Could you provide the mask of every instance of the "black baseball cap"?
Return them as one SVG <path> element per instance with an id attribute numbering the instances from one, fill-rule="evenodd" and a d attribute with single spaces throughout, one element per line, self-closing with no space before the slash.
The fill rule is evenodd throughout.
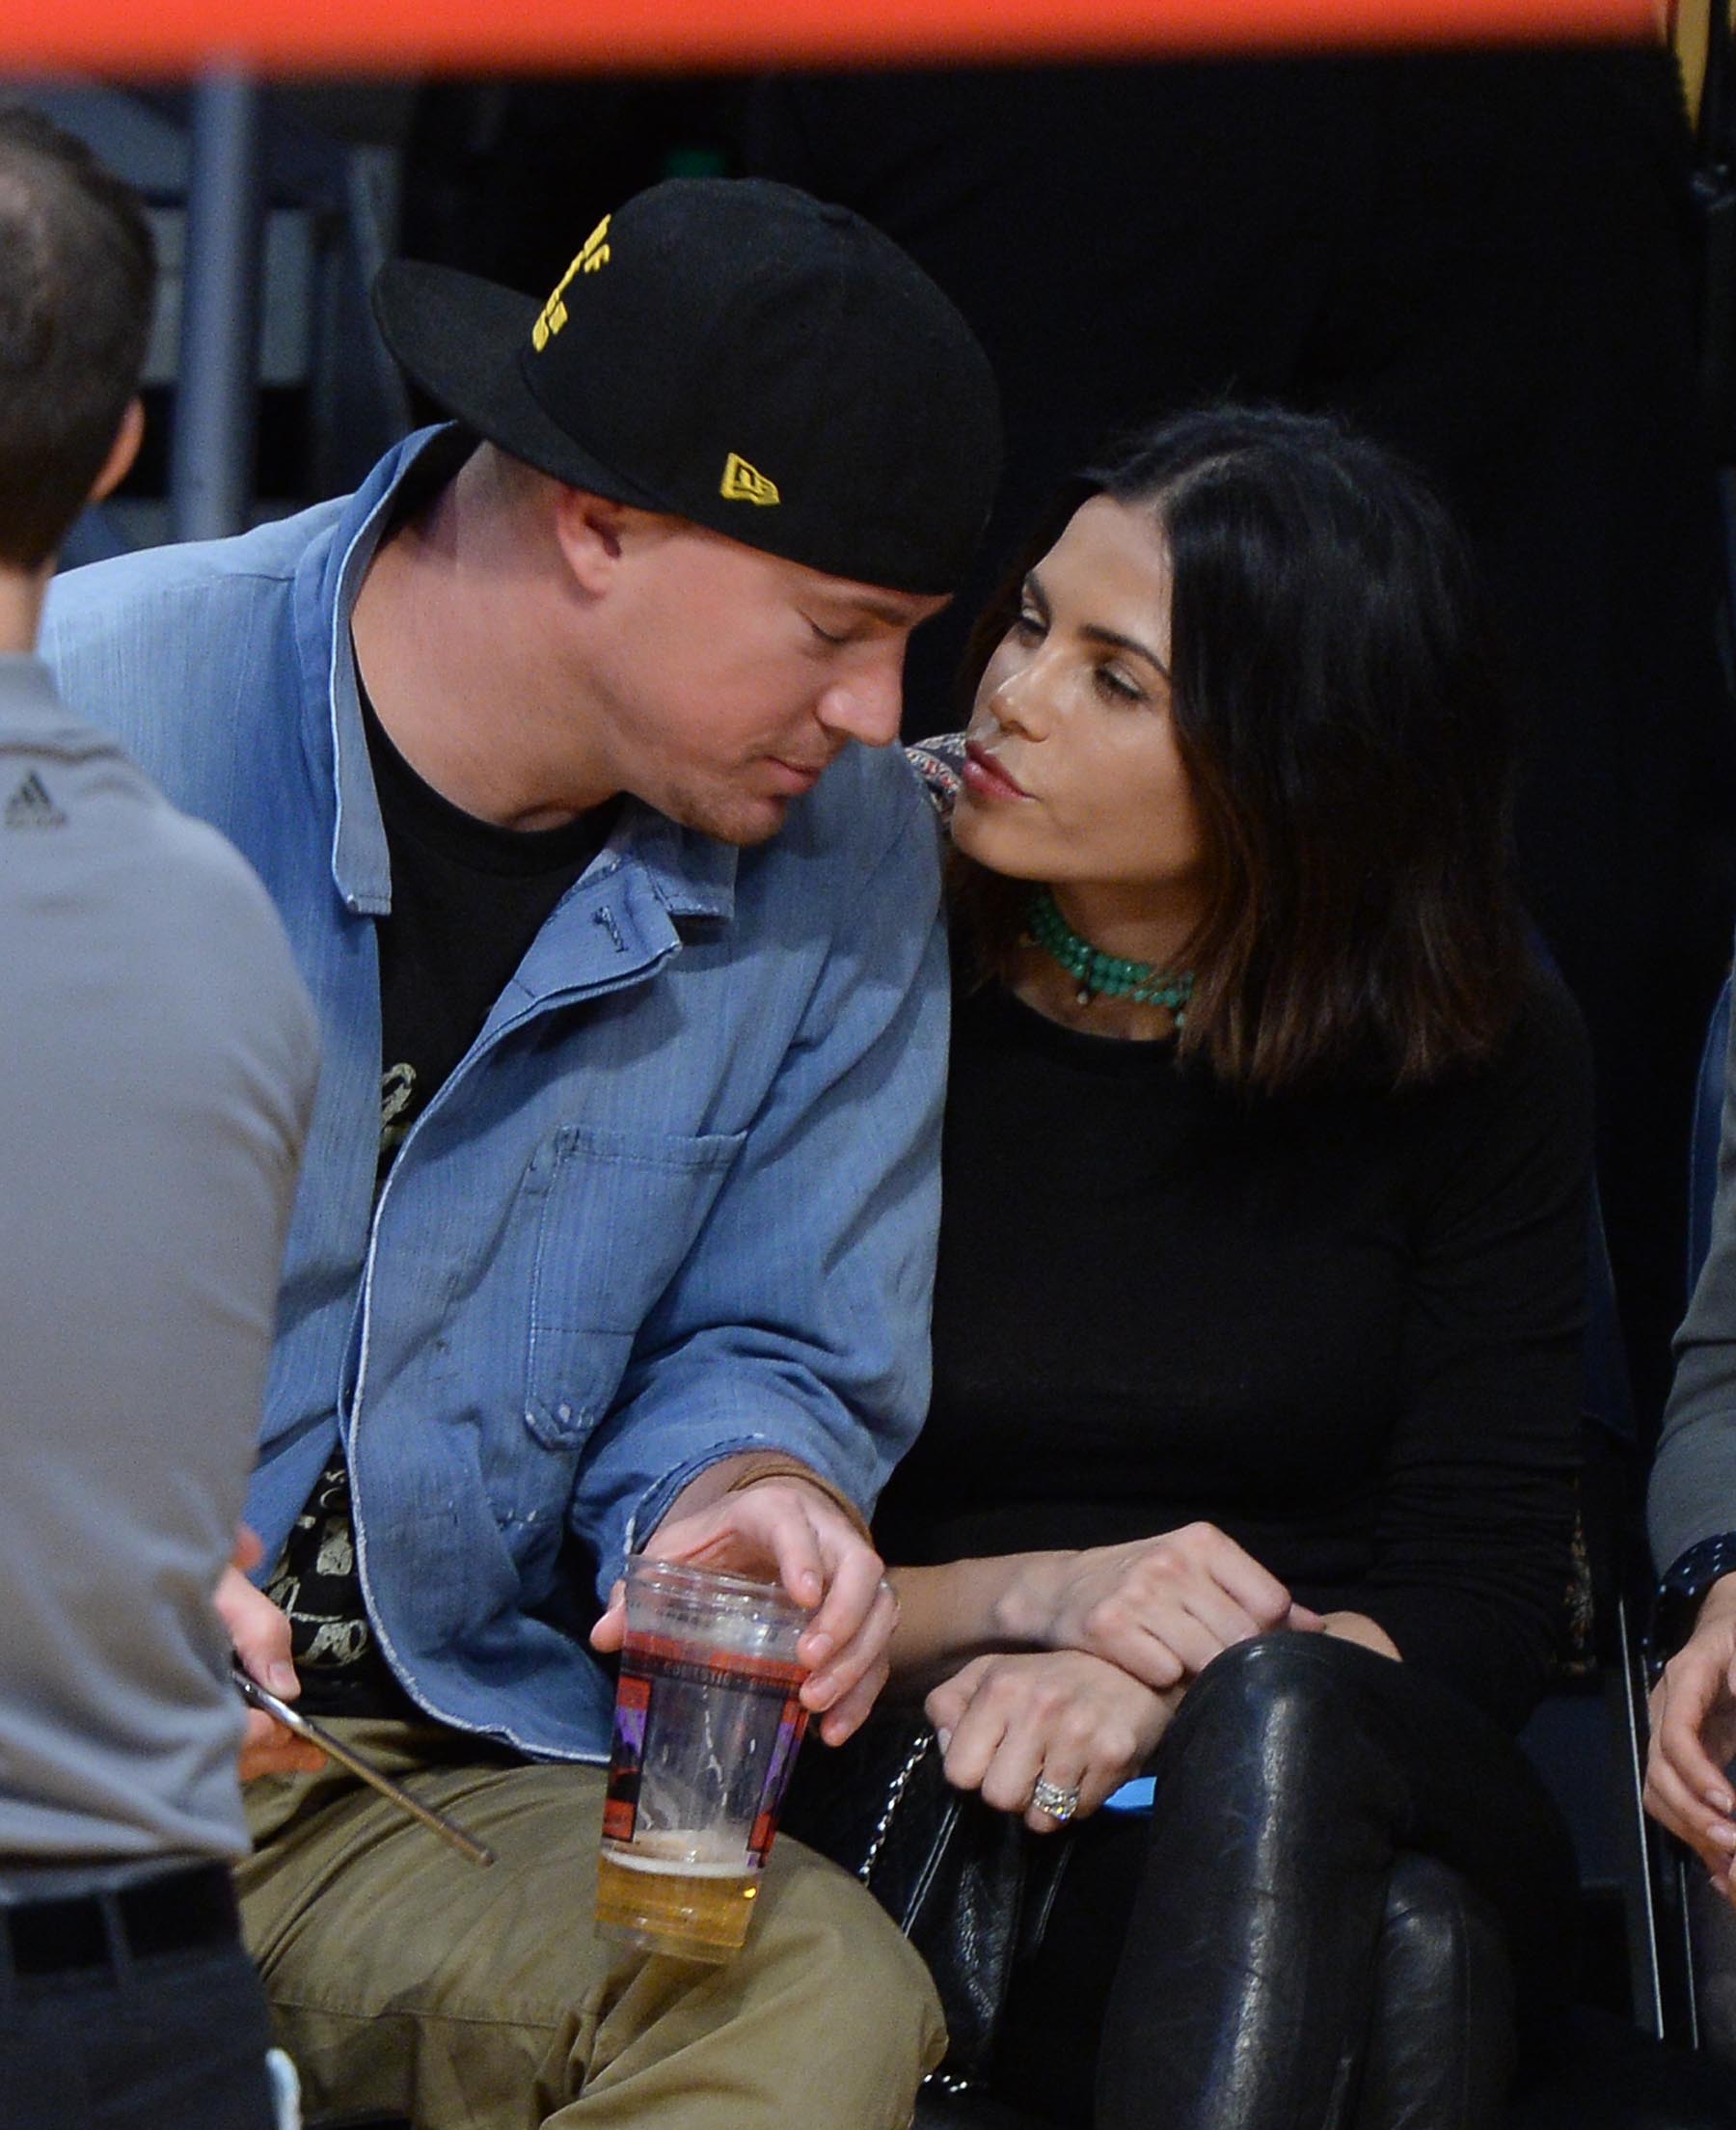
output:
<path id="1" fill-rule="evenodd" d="M 597 226 L 546 304 L 452 268 L 394 260 L 376 279 L 373 305 L 387 345 L 411 377 L 454 417 L 506 452 L 567 483 L 643 508 L 675 515 L 825 573 L 888 588 L 936 595 L 955 589 L 984 529 L 1000 467 L 998 396 L 987 357 L 953 304 L 893 241 L 851 211 L 769 180 L 671 179 L 637 195 Z"/>

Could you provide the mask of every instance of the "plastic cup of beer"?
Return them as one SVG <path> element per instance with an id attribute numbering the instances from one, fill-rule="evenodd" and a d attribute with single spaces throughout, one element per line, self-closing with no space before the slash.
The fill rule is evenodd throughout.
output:
<path id="1" fill-rule="evenodd" d="M 787 1779 L 805 1727 L 806 1712 L 797 1696 L 806 1674 L 794 1652 L 811 1615 L 779 1588 L 730 1574 L 634 1557 L 627 1568 L 627 1610 L 599 1868 L 597 1923 L 600 1934 L 694 1961 L 724 1962 L 744 1944 Z"/>

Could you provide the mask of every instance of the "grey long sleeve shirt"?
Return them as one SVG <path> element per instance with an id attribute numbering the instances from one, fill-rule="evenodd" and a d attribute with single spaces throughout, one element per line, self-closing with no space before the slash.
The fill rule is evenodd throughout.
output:
<path id="1" fill-rule="evenodd" d="M 0 656 L 0 1872 L 9 1886 L 50 1865 L 85 1871 L 169 1856 L 231 1855 L 246 1848 L 234 1760 L 243 1719 L 211 1594 L 231 1547 L 253 1457 L 285 1229 L 317 1064 L 313 1014 L 267 894 L 216 832 L 177 814 L 110 739 L 66 710 L 35 658 Z"/>

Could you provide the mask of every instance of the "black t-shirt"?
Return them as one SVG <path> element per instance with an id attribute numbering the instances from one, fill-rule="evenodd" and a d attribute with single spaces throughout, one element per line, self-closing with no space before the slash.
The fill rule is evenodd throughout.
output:
<path id="1" fill-rule="evenodd" d="M 1548 1679 L 1562 1614 L 1574 1500 L 1588 1148 L 1588 1082 L 1583 1032 L 1563 991 L 1538 975 L 1504 1054 L 1488 1068 L 1412 1092 L 1259 1099 L 1228 1091 L 1206 1070 L 1179 1068 L 1171 1045 L 1109 1041 L 1052 1024 L 996 986 L 963 996 L 956 1011 L 945 1131 L 943 1216 L 935 1312 L 935 1387 L 927 1426 L 883 1496 L 876 1530 L 888 1560 L 925 1563 L 1031 1549 L 1115 1543 L 1206 1519 L 1224 1528 L 1309 1604 L 1364 1611 L 1386 1628 L 1404 1655 L 1515 1724 Z"/>
<path id="2" fill-rule="evenodd" d="M 367 743 L 391 857 L 392 909 L 376 925 L 382 1015 L 382 1176 L 422 1106 L 462 1060 L 549 915 L 601 848 L 613 815 L 612 803 L 552 830 L 519 831 L 481 821 L 443 798 L 406 762 L 384 731 L 358 678 Z"/>
<path id="3" fill-rule="evenodd" d="M 478 820 L 442 797 L 402 758 L 379 723 L 357 674 L 364 723 L 391 860 L 392 910 L 376 923 L 382 1011 L 382 1103 L 378 1184 L 425 1104 L 462 1060 L 549 915 L 601 849 L 613 816 L 612 803 L 548 831 L 520 832 Z M 349 1474 L 340 1449 L 326 1467 L 290 1533 L 265 1591 L 290 1617 L 293 1653 L 305 1686 L 299 1706 L 312 1714 L 402 1714 L 414 1712 L 374 1643 L 355 1565 Z"/>

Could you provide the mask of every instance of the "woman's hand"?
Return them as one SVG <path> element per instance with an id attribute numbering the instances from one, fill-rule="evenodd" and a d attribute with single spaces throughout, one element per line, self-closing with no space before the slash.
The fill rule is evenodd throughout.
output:
<path id="1" fill-rule="evenodd" d="M 1068 1651 L 988 1655 L 975 1658 L 928 1695 L 924 1710 L 941 1737 L 947 1780 L 962 1789 L 976 1789 L 994 1810 L 1021 1814 L 1033 1833 L 1053 1833 L 1063 1821 L 1031 1806 L 1038 1776 L 1058 1789 L 1079 1792 L 1075 1817 L 1093 1814 L 1118 1786 L 1143 1767 L 1179 1707 L 1183 1688 L 1156 1692 L 1102 1658 Z"/>
<path id="2" fill-rule="evenodd" d="M 1282 1626 L 1318 1631 L 1320 1616 L 1293 1602 L 1288 1590 L 1237 1543 L 1211 1524 L 1200 1522 L 1146 1540 L 1077 1552 L 1032 1556 L 997 1605 L 997 1623 L 1008 1639 L 1052 1650 L 1076 1650 L 1103 1659 L 1154 1690 L 1166 1690 L 1199 1674 L 1223 1649 Z"/>

